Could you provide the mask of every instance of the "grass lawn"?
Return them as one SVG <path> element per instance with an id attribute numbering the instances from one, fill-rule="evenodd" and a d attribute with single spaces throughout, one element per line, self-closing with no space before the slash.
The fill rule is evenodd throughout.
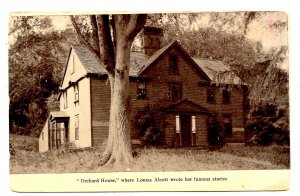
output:
<path id="1" fill-rule="evenodd" d="M 290 150 L 288 146 L 251 147 L 237 146 L 226 146 L 219 150 L 211 151 L 195 148 L 183 148 L 163 149 L 151 148 L 149 149 L 139 148 L 135 150 L 139 153 L 130 167 L 123 166 L 117 167 L 107 166 L 98 166 L 99 157 L 104 148 L 95 148 L 83 149 L 72 151 L 61 150 L 55 151 L 51 151 L 44 153 L 38 153 L 38 139 L 24 136 L 10 135 L 10 141 L 13 145 L 14 153 L 10 158 L 10 173 L 52 173 L 91 172 L 131 171 L 174 171 L 229 170 L 270 169 L 289 169 L 290 161 Z"/>

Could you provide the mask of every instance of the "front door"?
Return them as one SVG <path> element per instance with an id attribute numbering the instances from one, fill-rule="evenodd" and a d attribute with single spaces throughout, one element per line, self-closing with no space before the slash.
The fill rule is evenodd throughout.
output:
<path id="1" fill-rule="evenodd" d="M 189 115 L 180 115 L 180 122 L 181 134 L 181 138 L 182 146 L 191 146 L 191 116 Z"/>

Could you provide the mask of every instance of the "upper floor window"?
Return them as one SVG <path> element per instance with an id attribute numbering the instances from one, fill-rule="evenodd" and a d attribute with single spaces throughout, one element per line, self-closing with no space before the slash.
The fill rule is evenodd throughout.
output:
<path id="1" fill-rule="evenodd" d="M 79 106 L 79 86 L 77 82 L 74 86 L 74 94 L 75 98 L 74 96 L 74 101 L 75 107 L 77 103 Z"/>
<path id="2" fill-rule="evenodd" d="M 172 54 L 171 56 L 170 54 L 169 61 L 169 70 L 170 74 L 174 75 L 178 75 L 179 74 L 178 65 L 178 57 L 176 55 Z"/>
<path id="3" fill-rule="evenodd" d="M 147 82 L 141 81 L 143 82 L 139 82 L 137 88 L 137 99 L 144 100 L 142 99 L 147 99 L 146 83 Z"/>
<path id="4" fill-rule="evenodd" d="M 213 89 L 207 89 L 207 103 L 216 103 L 215 94 L 215 90 Z"/>
<path id="5" fill-rule="evenodd" d="M 175 100 L 180 100 L 182 96 L 182 87 L 181 83 L 170 83 L 169 86 L 169 99 L 175 101 L 173 100 L 177 101 Z"/>
<path id="6" fill-rule="evenodd" d="M 209 113 L 208 119 L 208 123 L 209 125 L 213 124 L 217 122 L 217 113 L 211 113 L 210 115 Z"/>
<path id="7" fill-rule="evenodd" d="M 67 90 L 63 91 L 63 96 L 64 108 L 65 110 L 68 106 L 67 97 Z"/>
<path id="8" fill-rule="evenodd" d="M 232 125 L 231 114 L 223 114 L 224 118 L 224 124 L 225 136 L 229 137 L 232 136 Z"/>
<path id="9" fill-rule="evenodd" d="M 71 73 L 72 75 L 75 71 L 75 57 L 73 54 L 72 58 L 71 67 L 70 65 L 71 69 Z"/>
<path id="10" fill-rule="evenodd" d="M 223 104 L 230 104 L 230 92 L 226 89 L 225 88 L 222 92 L 223 102 Z"/>

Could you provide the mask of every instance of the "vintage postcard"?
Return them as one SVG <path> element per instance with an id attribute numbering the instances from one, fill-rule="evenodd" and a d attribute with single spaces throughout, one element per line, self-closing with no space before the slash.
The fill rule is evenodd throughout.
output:
<path id="1" fill-rule="evenodd" d="M 285 12 L 265 11 L 240 11 L 236 12 L 150 13 L 83 13 L 71 15 L 67 13 L 56 14 L 12 13 L 9 19 L 9 121 L 10 183 L 11 191 L 22 192 L 38 192 L 153 191 L 241 191 L 288 190 L 290 181 L 289 75 L 288 16 Z"/>

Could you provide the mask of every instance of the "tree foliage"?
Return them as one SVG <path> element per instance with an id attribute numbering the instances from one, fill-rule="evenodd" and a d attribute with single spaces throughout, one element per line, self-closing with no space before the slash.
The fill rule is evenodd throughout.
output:
<path id="1" fill-rule="evenodd" d="M 37 32 L 36 28 L 51 28 L 51 22 L 49 18 L 39 20 L 34 17 L 21 17 L 15 19 L 11 31 L 11 36 L 16 40 L 10 45 L 9 52 L 9 87 L 10 105 L 9 112 L 10 132 L 37 136 L 42 128 L 48 113 L 49 103 L 48 98 L 58 92 L 58 88 L 62 77 L 62 73 L 67 53 L 69 47 L 68 38 L 72 32 L 70 31 L 59 32 L 51 31 L 43 31 Z"/>
<path id="2" fill-rule="evenodd" d="M 272 143 L 289 145 L 289 124 L 287 116 L 288 111 L 284 108 L 278 108 L 277 104 L 271 103 L 267 103 L 261 102 L 255 106 L 251 113 L 251 118 L 248 120 L 246 128 L 247 130 L 247 143 L 251 145 L 255 144 L 264 145 L 268 145 Z"/>
<path id="3" fill-rule="evenodd" d="M 143 111 L 139 112 L 135 117 L 135 125 L 139 131 L 139 135 L 143 143 L 143 145 L 148 147 L 151 146 L 156 146 L 163 145 L 163 138 L 164 134 L 163 131 L 167 123 L 165 120 L 166 116 L 165 115 L 162 111 L 163 105 L 161 104 L 154 104 L 152 105 L 148 104 L 144 107 Z"/>

